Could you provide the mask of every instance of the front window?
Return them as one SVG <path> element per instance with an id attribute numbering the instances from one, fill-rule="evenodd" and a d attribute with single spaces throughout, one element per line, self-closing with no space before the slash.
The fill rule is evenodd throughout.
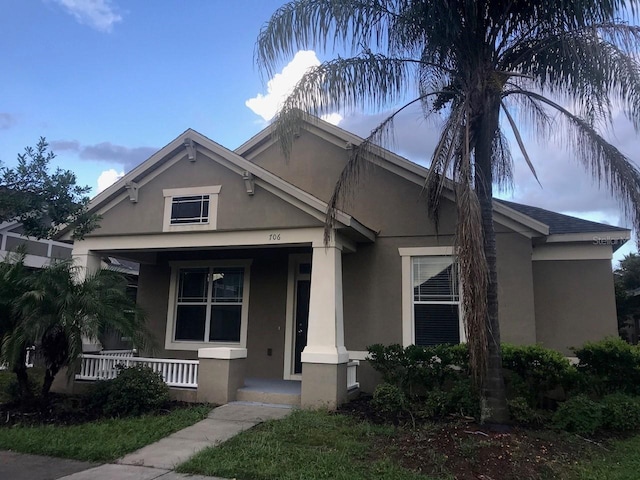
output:
<path id="1" fill-rule="evenodd" d="M 205 224 L 209 222 L 209 205 L 210 199 L 209 195 L 196 195 L 192 196 L 181 196 L 172 198 L 171 214 L 170 225 L 195 224 Z"/>
<path id="2" fill-rule="evenodd" d="M 423 346 L 441 344 L 454 344 L 460 342 L 460 302 L 458 268 L 454 256 L 421 256 L 412 258 L 412 291 L 414 344 Z"/>
<path id="3" fill-rule="evenodd" d="M 246 308 L 244 291 L 245 267 L 198 267 L 196 268 L 182 268 L 178 270 L 178 277 L 174 341 L 188 341 L 222 343 L 226 342 L 239 343 L 241 339 L 241 332 L 243 308 Z"/>

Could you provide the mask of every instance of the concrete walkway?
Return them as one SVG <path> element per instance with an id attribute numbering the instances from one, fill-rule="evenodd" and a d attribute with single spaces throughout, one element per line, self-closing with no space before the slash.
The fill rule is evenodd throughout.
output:
<path id="1" fill-rule="evenodd" d="M 171 435 L 153 444 L 147 446 L 120 459 L 114 464 L 107 464 L 63 477 L 59 480 L 153 480 L 157 479 L 164 480 L 188 479 L 193 480 L 212 480 L 217 477 L 194 476 L 176 473 L 172 471 L 175 467 L 203 449 L 220 444 L 243 431 L 267 420 L 284 418 L 292 411 L 287 406 L 236 402 L 219 407 L 213 410 L 206 419 Z"/>

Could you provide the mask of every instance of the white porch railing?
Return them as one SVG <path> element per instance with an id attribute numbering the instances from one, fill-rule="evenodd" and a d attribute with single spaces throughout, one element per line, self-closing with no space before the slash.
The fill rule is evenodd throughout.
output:
<path id="1" fill-rule="evenodd" d="M 81 359 L 81 365 L 80 372 L 74 377 L 78 380 L 106 380 L 115 378 L 118 373 L 117 365 L 121 365 L 125 367 L 140 365 L 148 367 L 161 374 L 163 379 L 170 387 L 197 388 L 197 383 L 199 360 L 191 360 L 165 359 L 107 355 L 96 355 L 82 354 Z"/>
<path id="2" fill-rule="evenodd" d="M 99 352 L 99 355 L 113 356 L 118 357 L 133 357 L 136 352 L 136 350 L 103 350 Z"/>
<path id="3" fill-rule="evenodd" d="M 357 380 L 357 368 L 359 365 L 359 360 L 352 360 L 347 363 L 347 389 L 349 390 L 359 388 L 359 383 Z"/>

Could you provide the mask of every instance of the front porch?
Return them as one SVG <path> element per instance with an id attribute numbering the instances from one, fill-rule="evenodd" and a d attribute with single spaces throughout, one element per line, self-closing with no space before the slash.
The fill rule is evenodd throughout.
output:
<path id="1" fill-rule="evenodd" d="M 75 380 L 83 383 L 112 379 L 117 376 L 120 367 L 145 366 L 160 374 L 167 385 L 172 389 L 191 390 L 191 395 L 174 395 L 187 401 L 206 401 L 219 404 L 234 401 L 301 406 L 302 390 L 302 381 L 265 378 L 242 377 L 242 368 L 227 368 L 222 371 L 233 372 L 233 375 L 220 375 L 220 363 L 210 363 L 212 352 L 203 352 L 205 360 L 202 366 L 200 360 L 185 360 L 136 357 L 132 351 L 105 351 L 98 354 L 82 354 L 79 371 L 75 376 Z M 350 398 L 358 393 L 357 368 L 359 363 L 356 359 L 347 363 L 346 388 Z M 228 354 L 216 356 L 234 356 Z M 214 371 L 206 371 L 212 367 Z M 198 389 L 201 382 L 202 388 Z"/>
<path id="2" fill-rule="evenodd" d="M 74 247 L 74 255 L 86 271 L 94 270 L 104 255 L 135 261 L 140 264 L 138 303 L 147 313 L 147 323 L 159 346 L 154 352 L 142 352 L 144 360 L 127 359 L 127 362 L 144 363 L 159 371 L 171 387 L 196 389 L 198 400 L 221 404 L 234 400 L 297 404 L 303 407 L 334 407 L 348 400 L 349 389 L 356 385 L 355 364 L 349 362 L 344 336 L 342 273 L 342 256 L 355 251 L 358 237 L 350 228 L 335 232 L 330 242 L 326 245 L 323 228 L 294 228 L 275 233 L 262 231 L 244 232 L 210 232 L 171 233 L 170 239 L 165 235 L 102 237 L 88 238 Z M 275 391 L 278 386 L 297 385 L 296 393 L 286 388 Z M 105 363 L 105 359 L 86 356 L 85 360 Z M 78 380 L 89 380 L 84 370 Z M 111 366 L 101 370 L 100 375 L 107 375 Z"/>

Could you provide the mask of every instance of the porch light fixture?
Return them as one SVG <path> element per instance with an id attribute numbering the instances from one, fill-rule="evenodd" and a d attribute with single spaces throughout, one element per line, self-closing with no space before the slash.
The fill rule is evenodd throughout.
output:
<path id="1" fill-rule="evenodd" d="M 248 195 L 252 196 L 254 195 L 255 187 L 254 177 L 253 174 L 247 171 L 243 171 L 243 178 L 245 185 L 246 190 Z"/>
<path id="2" fill-rule="evenodd" d="M 183 144 L 187 151 L 189 161 L 194 162 L 195 162 L 196 158 L 196 145 L 194 141 L 190 138 L 186 138 Z"/>

